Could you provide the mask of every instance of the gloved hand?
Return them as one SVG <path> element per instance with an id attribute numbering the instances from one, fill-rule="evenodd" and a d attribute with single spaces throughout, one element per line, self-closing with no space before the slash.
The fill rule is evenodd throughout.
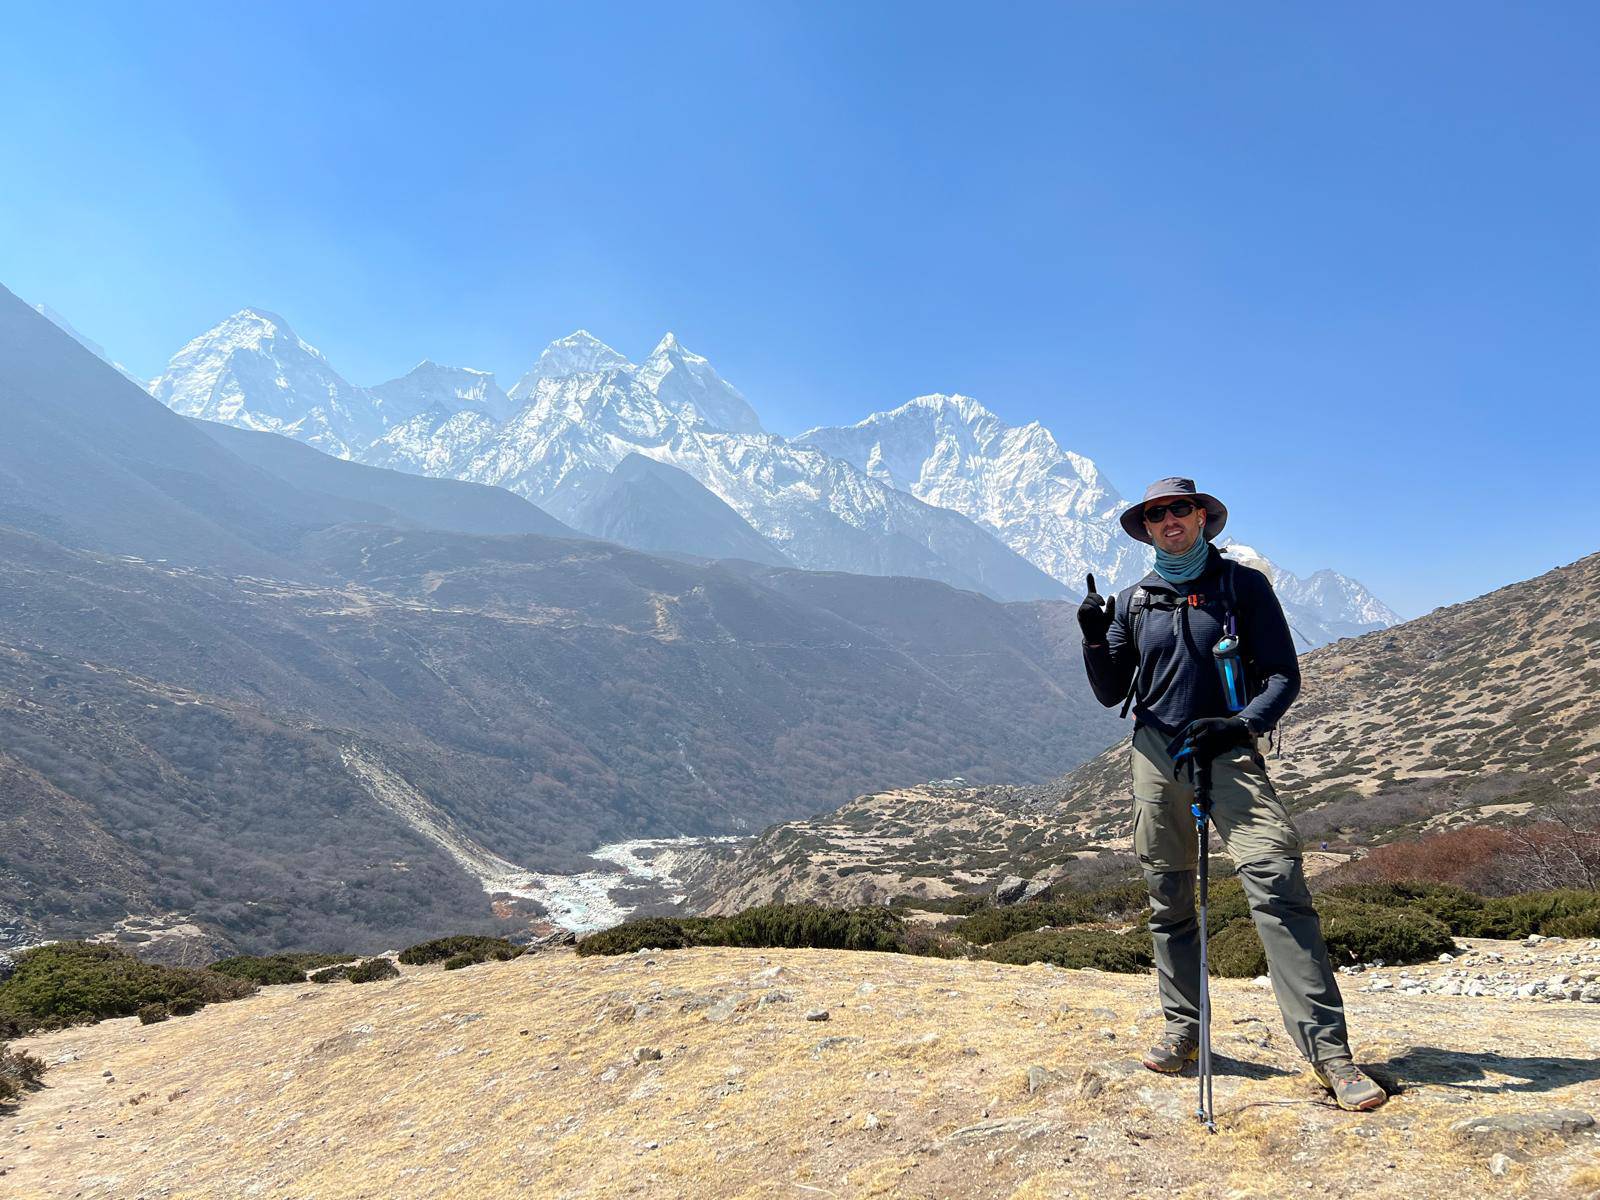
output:
<path id="1" fill-rule="evenodd" d="M 1094 576 L 1090 573 L 1087 577 L 1088 591 L 1078 610 L 1078 618 L 1085 643 L 1095 645 L 1105 643 L 1108 630 L 1115 614 L 1116 599 L 1114 595 L 1108 600 L 1097 593 Z"/>
<path id="2" fill-rule="evenodd" d="M 1167 750 L 1176 767 L 1189 760 L 1208 763 L 1231 748 L 1251 745 L 1252 734 L 1246 722 L 1240 717 L 1209 717 L 1192 720 L 1168 745 Z"/>

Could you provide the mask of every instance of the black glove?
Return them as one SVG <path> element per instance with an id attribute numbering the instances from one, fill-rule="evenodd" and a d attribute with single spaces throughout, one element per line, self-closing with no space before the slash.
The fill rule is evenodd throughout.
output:
<path id="1" fill-rule="evenodd" d="M 1168 744 L 1167 750 L 1176 767 L 1188 759 L 1208 763 L 1229 749 L 1251 745 L 1252 733 L 1245 721 L 1238 717 L 1210 717 L 1193 720 Z"/>
<path id="2" fill-rule="evenodd" d="M 1086 645 L 1105 644 L 1108 630 L 1114 618 L 1116 601 L 1115 595 L 1108 600 L 1097 593 L 1094 576 L 1090 573 L 1087 577 L 1088 591 L 1078 610 L 1078 618 Z"/>

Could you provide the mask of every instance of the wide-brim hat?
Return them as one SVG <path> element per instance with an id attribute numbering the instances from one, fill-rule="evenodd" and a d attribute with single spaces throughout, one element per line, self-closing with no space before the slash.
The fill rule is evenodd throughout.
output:
<path id="1" fill-rule="evenodd" d="M 1213 539 L 1221 533 L 1226 523 L 1228 512 L 1226 506 L 1212 494 L 1197 491 L 1193 480 L 1179 477 L 1167 477 L 1150 484 L 1142 500 L 1124 510 L 1120 518 L 1121 525 L 1130 537 L 1147 544 L 1153 544 L 1153 540 L 1146 531 L 1143 513 L 1147 505 L 1155 500 L 1168 497 L 1185 497 L 1206 510 L 1207 517 L 1202 534 L 1207 541 Z"/>

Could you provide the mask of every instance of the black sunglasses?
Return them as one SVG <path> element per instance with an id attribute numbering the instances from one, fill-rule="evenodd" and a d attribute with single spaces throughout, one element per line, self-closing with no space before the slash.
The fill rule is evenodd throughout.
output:
<path id="1" fill-rule="evenodd" d="M 1153 523 L 1161 521 L 1169 511 L 1174 517 L 1184 518 L 1191 514 L 1196 508 L 1195 504 L 1186 500 L 1178 500 L 1168 504 L 1156 505 L 1144 510 L 1143 515 L 1146 522 Z"/>

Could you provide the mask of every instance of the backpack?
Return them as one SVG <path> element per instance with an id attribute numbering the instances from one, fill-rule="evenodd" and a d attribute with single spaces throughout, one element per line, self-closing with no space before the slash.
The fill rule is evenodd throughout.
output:
<path id="1" fill-rule="evenodd" d="M 1154 593 L 1139 584 L 1130 599 L 1126 616 L 1131 642 L 1137 655 L 1140 645 L 1140 635 L 1144 613 L 1151 610 L 1175 612 L 1185 604 L 1197 608 L 1204 599 L 1203 594 L 1191 594 L 1183 598 L 1166 593 Z M 1237 609 L 1235 583 L 1236 562 L 1223 556 L 1220 581 L 1224 628 L 1228 633 L 1237 633 Z M 1243 649 L 1250 694 L 1257 691 L 1258 673 L 1247 644 Z M 1137 693 L 1139 674 L 1137 664 L 1119 715 L 1126 718 Z"/>

